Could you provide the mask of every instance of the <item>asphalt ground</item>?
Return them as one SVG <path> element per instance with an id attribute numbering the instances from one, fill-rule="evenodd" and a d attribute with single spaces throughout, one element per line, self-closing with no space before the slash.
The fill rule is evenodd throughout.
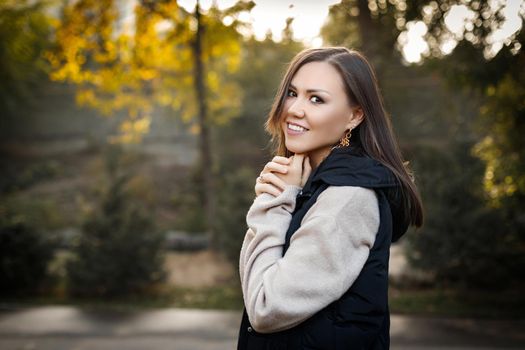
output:
<path id="1" fill-rule="evenodd" d="M 44 306 L 19 309 L 0 308 L 0 350 L 110 350 L 131 350 L 138 349 L 217 350 L 236 349 L 237 339 L 242 312 L 234 311 L 188 309 L 171 308 L 128 312 L 89 310 L 67 306 Z M 525 319 L 515 320 L 504 320 L 434 317 L 391 314 L 391 349 L 459 350 L 474 349 L 525 349 Z"/>

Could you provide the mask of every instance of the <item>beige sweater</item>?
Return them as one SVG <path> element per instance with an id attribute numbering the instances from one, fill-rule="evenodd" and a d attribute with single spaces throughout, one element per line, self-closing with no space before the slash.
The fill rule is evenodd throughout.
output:
<path id="1" fill-rule="evenodd" d="M 379 212 L 378 201 L 374 190 L 355 186 L 330 186 L 320 194 L 316 202 L 309 210 L 303 218 L 300 226 L 291 238 L 290 245 L 284 257 L 282 255 L 286 232 L 289 226 L 294 208 L 296 197 L 301 188 L 293 185 L 287 185 L 284 191 L 277 197 L 267 193 L 263 193 L 254 199 L 246 218 L 248 228 L 241 248 L 239 266 L 240 278 L 245 306 L 251 324 L 256 331 L 262 333 L 276 332 L 294 327 L 342 296 L 357 278 L 367 259 L 379 227 Z"/>

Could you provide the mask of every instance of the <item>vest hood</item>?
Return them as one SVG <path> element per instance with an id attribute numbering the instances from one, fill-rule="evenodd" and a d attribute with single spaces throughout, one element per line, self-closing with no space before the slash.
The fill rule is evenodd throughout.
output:
<path id="1" fill-rule="evenodd" d="M 320 181 L 333 186 L 358 186 L 372 189 L 383 192 L 389 204 L 392 217 L 393 230 L 392 235 L 392 242 L 395 242 L 407 231 L 409 224 L 403 212 L 401 200 L 401 186 L 390 169 L 378 161 L 368 156 L 361 150 L 353 146 L 334 148 L 330 153 L 311 174 L 301 193 L 309 193 L 316 183 Z"/>

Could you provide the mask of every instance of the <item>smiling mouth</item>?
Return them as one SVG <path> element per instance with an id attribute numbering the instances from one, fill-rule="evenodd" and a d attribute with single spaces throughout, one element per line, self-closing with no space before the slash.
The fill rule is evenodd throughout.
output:
<path id="1" fill-rule="evenodd" d="M 294 124 L 287 123 L 287 125 L 288 129 L 299 132 L 304 132 L 309 130 L 307 129 L 302 127 Z"/>

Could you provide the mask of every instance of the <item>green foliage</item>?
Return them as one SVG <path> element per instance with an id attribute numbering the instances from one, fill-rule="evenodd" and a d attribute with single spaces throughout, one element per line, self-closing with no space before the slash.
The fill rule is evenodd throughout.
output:
<path id="1" fill-rule="evenodd" d="M 478 170 L 484 175 L 477 181 L 484 192 L 476 197 L 477 201 L 485 203 L 492 209 L 484 209 L 489 212 L 482 220 L 472 222 L 472 231 L 477 231 L 480 225 L 497 233 L 498 242 L 487 241 L 491 253 L 484 256 L 485 260 L 496 260 L 495 265 L 503 267 L 515 272 L 523 268 L 525 252 L 525 221 L 523 217 L 523 208 L 525 204 L 525 165 L 523 161 L 525 146 L 523 135 L 525 131 L 525 88 L 525 74 L 523 68 L 525 64 L 525 33 L 523 26 L 506 38 L 499 48 L 492 40 L 505 16 L 503 12 L 504 7 L 510 3 L 500 2 L 475 1 L 462 3 L 472 14 L 472 25 L 466 25 L 464 33 L 455 37 L 458 42 L 452 53 L 444 56 L 439 45 L 451 35 L 444 21 L 448 12 L 456 2 L 446 1 L 438 2 L 423 0 L 410 3 L 407 19 L 423 20 L 429 28 L 425 38 L 430 47 L 429 55 L 435 58 L 427 60 L 426 64 L 445 78 L 451 88 L 467 91 L 472 95 L 478 95 L 481 101 L 475 121 L 476 139 L 472 147 L 472 154 L 484 162 L 484 168 Z M 525 13 L 518 6 L 514 6 L 518 16 L 525 19 Z M 472 208 L 464 207 L 471 212 L 482 204 L 475 202 Z M 481 270 L 479 279 L 486 279 L 486 274 Z M 502 276 L 509 275 L 502 271 Z M 500 248 L 503 243 L 505 248 Z"/>
<path id="2" fill-rule="evenodd" d="M 41 55 L 44 50 L 49 47 L 49 40 L 50 24 L 42 10 L 43 6 L 41 1 L 30 1 L 26 0 L 16 1 L 10 1 L 2 0 L 0 4 L 0 114 L 0 132 L 6 136 L 15 118 L 20 118 L 20 109 L 26 108 L 39 84 L 46 80 L 47 65 Z"/>
<path id="3" fill-rule="evenodd" d="M 184 181 L 184 184 L 178 184 L 178 192 L 172 199 L 172 203 L 173 207 L 177 212 L 176 228 L 180 230 L 188 232 L 201 233 L 206 231 L 206 225 L 205 214 L 202 205 L 204 193 L 203 187 L 198 185 L 202 183 L 202 177 L 201 164 L 197 163 L 192 169 L 189 175 Z"/>
<path id="4" fill-rule="evenodd" d="M 221 177 L 222 182 L 219 186 L 217 216 L 216 224 L 215 228 L 218 234 L 218 248 L 225 253 L 228 259 L 234 266 L 238 265 L 240 249 L 247 229 L 246 220 L 246 213 L 251 205 L 255 197 L 254 188 L 256 173 L 253 169 L 246 167 L 240 167 L 237 171 L 228 172 L 222 179 Z"/>
<path id="5" fill-rule="evenodd" d="M 84 296 L 104 296 L 111 297 L 145 293 L 155 284 L 162 281 L 166 277 L 162 267 L 163 259 L 162 250 L 163 238 L 156 230 L 154 223 L 144 207 L 134 198 L 130 194 L 126 187 L 131 177 L 129 172 L 122 172 L 121 151 L 119 147 L 109 148 L 106 166 L 109 182 L 107 189 L 103 191 L 101 201 L 98 208 L 87 218 L 83 225 L 83 232 L 74 250 L 76 257 L 70 261 L 67 267 L 69 280 L 68 285 L 69 290 L 73 295 Z"/>
<path id="6" fill-rule="evenodd" d="M 522 135 L 525 131 L 525 90 L 524 86 L 525 80 L 525 72 L 509 72 L 497 83 L 489 85 L 486 90 L 487 98 L 481 110 L 481 122 L 489 131 L 485 137 L 477 144 L 474 150 L 476 155 L 485 162 L 486 166 L 484 180 L 484 186 L 487 193 L 490 197 L 493 205 L 499 207 L 505 201 L 510 205 L 525 204 L 525 164 L 521 161 L 525 156 L 525 139 Z M 525 54 L 521 58 L 525 64 Z"/>
<path id="7" fill-rule="evenodd" d="M 454 2 L 445 0 L 439 7 L 430 1 L 416 1 L 411 4 L 410 19 L 423 19 L 429 28 L 426 38 L 430 46 L 431 55 L 440 59 L 429 59 L 427 65 L 442 75 L 448 82 L 450 86 L 458 87 L 481 95 L 482 100 L 476 124 L 480 138 L 474 147 L 475 155 L 485 162 L 484 188 L 493 206 L 508 205 L 510 210 L 518 205 L 523 206 L 525 195 L 525 168 L 520 160 L 523 156 L 524 144 L 522 135 L 525 131 L 524 115 L 525 111 L 525 91 L 523 87 L 525 80 L 523 66 L 525 62 L 525 54 L 523 48 L 525 44 L 525 32 L 521 26 L 515 33 L 510 33 L 499 51 L 495 52 L 491 37 L 498 28 L 497 24 L 504 19 L 503 10 L 506 3 L 474 2 L 464 4 L 473 15 L 473 25 L 466 26 L 465 33 L 457 38 L 458 43 L 451 54 L 445 56 L 440 52 L 439 45 L 450 33 L 443 21 Z M 431 15 L 423 15 L 420 11 L 425 6 L 432 8 Z M 525 14 L 522 10 L 518 15 L 524 18 Z M 516 225 L 524 225 L 516 221 Z"/>
<path id="8" fill-rule="evenodd" d="M 0 295 L 8 295 L 25 296 L 37 293 L 47 279 L 47 267 L 53 255 L 54 245 L 53 241 L 48 239 L 40 232 L 30 225 L 25 222 L 22 217 L 12 213 L 8 213 L 5 207 L 0 207 Z"/>
<path id="9" fill-rule="evenodd" d="M 49 160 L 38 162 L 33 162 L 27 165 L 17 164 L 16 159 L 15 159 L 2 155 L 0 158 L 0 168 L 2 171 L 2 176 L 0 179 L 0 193 L 9 193 L 28 188 L 42 181 L 53 179 L 62 173 L 63 169 L 60 163 L 55 160 Z"/>
<path id="10" fill-rule="evenodd" d="M 525 260 L 520 253 L 520 247 L 515 245 L 512 227 L 504 219 L 500 212 L 486 205 L 483 199 L 483 193 L 480 185 L 483 167 L 482 162 L 468 153 L 472 144 L 460 143 L 443 152 L 430 148 L 420 148 L 415 156 L 415 171 L 419 179 L 427 214 L 425 226 L 418 232 L 407 235 L 409 245 L 407 251 L 410 263 L 420 268 L 434 273 L 436 284 L 442 287 L 479 287 L 487 289 L 498 289 L 511 285 L 514 276 L 525 267 Z"/>
<path id="11" fill-rule="evenodd" d="M 25 223 L 33 227 L 37 227 L 44 230 L 51 230 L 61 228 L 68 224 L 74 224 L 74 218 L 64 217 L 63 211 L 62 213 L 60 207 L 56 200 L 46 197 L 36 197 L 32 195 L 18 194 L 13 194 L 2 199 L 3 205 L 11 211 L 16 213 L 23 221 Z"/>
<path id="12" fill-rule="evenodd" d="M 459 43 L 453 53 L 440 61 L 434 60 L 429 60 L 429 66 L 438 71 L 445 77 L 450 86 L 460 87 L 481 97 L 481 103 L 475 125 L 478 133 L 478 141 L 473 148 L 474 154 L 485 162 L 483 185 L 492 206 L 507 210 L 516 211 L 523 207 L 525 195 L 525 165 L 520 159 L 524 157 L 525 144 L 522 136 L 525 131 L 525 126 L 523 122 L 525 114 L 525 91 L 523 87 L 525 82 L 525 74 L 522 68 L 525 63 L 525 54 L 522 50 L 514 54 L 506 46 L 494 57 L 487 61 L 484 57 L 483 48 L 464 41 Z M 523 30 L 513 39 L 525 45 L 524 38 L 525 34 Z M 515 221 L 515 225 L 524 225 L 518 221 Z"/>

